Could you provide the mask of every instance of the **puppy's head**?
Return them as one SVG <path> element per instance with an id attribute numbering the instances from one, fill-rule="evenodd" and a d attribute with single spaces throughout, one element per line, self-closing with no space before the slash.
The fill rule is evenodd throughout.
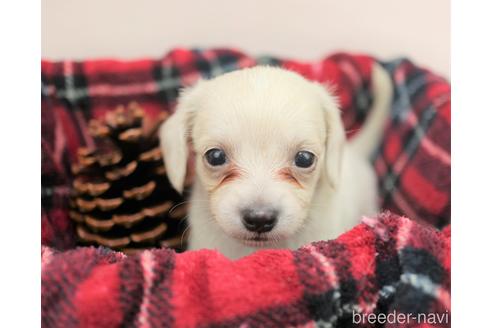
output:
<path id="1" fill-rule="evenodd" d="M 161 128 L 160 134 L 168 177 L 178 191 L 182 190 L 186 173 L 188 145 L 192 147 L 195 157 L 196 178 L 206 192 L 206 198 L 199 201 L 207 202 L 212 214 L 212 221 L 219 225 L 225 233 L 249 246 L 265 246 L 290 237 L 300 229 L 307 219 L 313 196 L 320 179 L 336 188 L 339 177 L 339 170 L 345 135 L 335 100 L 320 85 L 308 81 L 295 73 L 272 67 L 257 67 L 229 73 L 208 81 L 202 81 L 182 93 L 175 114 L 170 117 Z"/>

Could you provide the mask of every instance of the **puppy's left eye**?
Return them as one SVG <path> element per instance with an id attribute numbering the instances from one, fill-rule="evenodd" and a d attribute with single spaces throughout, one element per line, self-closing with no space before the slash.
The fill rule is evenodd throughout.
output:
<path id="1" fill-rule="evenodd" d="M 226 163 L 226 156 L 225 152 L 221 149 L 217 148 L 214 148 L 209 150 L 205 153 L 205 158 L 210 165 L 213 166 L 220 166 Z"/>
<path id="2" fill-rule="evenodd" d="M 296 155 L 294 161 L 296 166 L 302 168 L 308 168 L 312 166 L 314 162 L 315 158 L 314 154 L 308 151 L 299 151 Z"/>

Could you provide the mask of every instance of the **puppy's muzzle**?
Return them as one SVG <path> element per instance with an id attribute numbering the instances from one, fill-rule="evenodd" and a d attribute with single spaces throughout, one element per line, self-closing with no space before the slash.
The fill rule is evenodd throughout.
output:
<path id="1" fill-rule="evenodd" d="M 278 215 L 278 211 L 274 209 L 266 208 L 257 208 L 253 209 L 247 208 L 249 209 L 244 209 L 241 213 L 242 222 L 246 229 L 252 232 L 263 233 L 271 231 L 275 226 L 277 222 Z"/>

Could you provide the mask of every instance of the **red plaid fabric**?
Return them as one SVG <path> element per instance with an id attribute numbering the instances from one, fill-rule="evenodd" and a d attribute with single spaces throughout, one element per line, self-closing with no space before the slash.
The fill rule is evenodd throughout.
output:
<path id="1" fill-rule="evenodd" d="M 69 166 L 75 157 L 77 147 L 84 145 L 92 145 L 93 141 L 87 131 L 88 120 L 101 116 L 118 105 L 138 101 L 150 116 L 155 116 L 162 111 L 173 111 L 179 88 L 193 84 L 199 77 L 208 78 L 240 68 L 264 64 L 281 66 L 298 72 L 308 78 L 334 87 L 341 104 L 346 130 L 349 136 L 353 135 L 364 121 L 372 100 L 370 80 L 371 65 L 375 60 L 369 56 L 341 53 L 332 55 L 315 62 L 303 62 L 270 57 L 253 58 L 233 49 L 190 50 L 186 49 L 176 49 L 159 59 L 146 59 L 134 61 L 94 60 L 79 62 L 42 62 L 42 241 L 44 245 L 65 249 L 75 246 L 73 229 L 67 215 L 67 199 L 71 178 Z M 395 93 L 391 120 L 385 132 L 385 138 L 374 156 L 375 165 L 379 178 L 381 207 L 422 222 L 442 227 L 450 222 L 450 87 L 448 82 L 429 71 L 421 68 L 404 59 L 398 59 L 383 64 L 391 74 L 395 85 Z"/>
<path id="2" fill-rule="evenodd" d="M 48 327 L 299 327 L 450 327 L 450 229 L 440 231 L 388 213 L 375 218 L 367 218 L 355 228 L 335 240 L 310 244 L 296 251 L 282 250 L 261 251 L 237 261 L 231 261 L 215 251 L 205 250 L 177 254 L 167 249 L 146 251 L 137 256 L 126 257 L 122 254 L 102 248 L 79 248 L 62 254 L 44 246 L 42 256 L 42 325 Z M 374 317 L 381 318 L 387 318 L 375 325 Z M 403 321 L 395 321 L 398 315 L 405 317 Z"/>
<path id="3" fill-rule="evenodd" d="M 382 63 L 392 76 L 395 88 L 391 118 L 381 145 L 374 153 L 374 162 L 379 178 L 381 207 L 414 220 L 390 214 L 364 219 L 362 223 L 336 240 L 311 244 L 296 251 L 282 250 L 262 251 L 237 261 L 229 261 L 218 253 L 206 250 L 179 254 L 167 249 L 153 250 L 131 257 L 101 248 L 81 248 L 60 252 L 74 247 L 73 229 L 67 217 L 67 196 L 71 179 L 69 168 L 79 146 L 93 144 L 87 132 L 87 120 L 103 115 L 117 105 L 137 100 L 151 116 L 174 108 L 179 88 L 191 84 L 200 77 L 209 78 L 235 69 L 261 64 L 276 65 L 297 71 L 308 78 L 334 87 L 341 103 L 344 124 L 350 137 L 363 123 L 372 102 L 370 75 L 374 59 L 368 56 L 339 53 L 315 62 L 302 62 L 269 57 L 253 58 L 232 49 L 195 50 L 177 49 L 160 59 L 132 61 L 101 60 L 78 62 L 42 62 L 42 238 L 43 246 L 42 297 L 42 323 L 48 327 L 168 327 L 237 327 L 321 326 L 325 327 L 372 326 L 368 315 L 408 315 L 404 324 L 387 322 L 379 326 L 398 327 L 450 326 L 450 228 L 439 231 L 417 221 L 440 227 L 446 226 L 450 220 L 450 87 L 447 81 L 405 59 Z"/>

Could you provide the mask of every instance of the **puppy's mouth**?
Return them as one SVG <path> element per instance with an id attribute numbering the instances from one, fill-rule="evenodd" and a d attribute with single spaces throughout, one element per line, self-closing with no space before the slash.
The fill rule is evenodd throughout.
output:
<path id="1" fill-rule="evenodd" d="M 264 235 L 255 235 L 254 237 L 244 238 L 238 238 L 239 241 L 245 245 L 251 247 L 264 247 L 273 245 L 274 241 L 274 240 Z"/>

